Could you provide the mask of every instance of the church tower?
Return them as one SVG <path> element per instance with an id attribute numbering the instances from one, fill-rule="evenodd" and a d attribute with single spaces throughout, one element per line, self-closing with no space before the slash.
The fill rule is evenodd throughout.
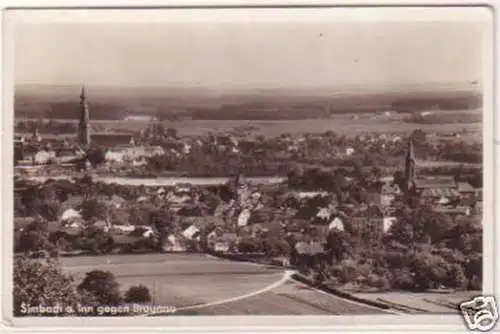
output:
<path id="1" fill-rule="evenodd" d="M 83 147 L 81 148 L 86 148 L 90 143 L 89 119 L 89 111 L 87 99 L 85 89 L 83 86 L 81 90 L 80 101 L 80 113 L 79 117 L 78 136 L 78 143 Z"/>
<path id="2" fill-rule="evenodd" d="M 408 142 L 408 149 L 406 157 L 405 166 L 405 171 L 406 191 L 408 192 L 412 190 L 416 176 L 416 159 L 415 159 L 413 143 L 412 138 L 410 138 Z"/>

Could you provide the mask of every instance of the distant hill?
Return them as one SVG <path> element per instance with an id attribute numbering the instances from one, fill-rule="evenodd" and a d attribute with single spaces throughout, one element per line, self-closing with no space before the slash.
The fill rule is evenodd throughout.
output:
<path id="1" fill-rule="evenodd" d="M 367 89 L 336 91 L 329 91 L 325 89 L 311 90 L 303 90 L 283 89 L 224 92 L 201 88 L 177 88 L 87 87 L 92 119 L 122 119 L 129 115 L 150 115 L 162 118 L 176 115 L 198 119 L 295 119 L 327 117 L 332 114 L 376 112 L 389 109 L 402 112 L 412 112 L 429 109 L 446 110 L 461 110 L 476 109 L 482 107 L 482 94 L 471 88 L 459 90 L 441 87 L 442 90 L 413 87 L 414 90 L 405 90 L 401 87 L 395 91 Z M 15 88 L 15 117 L 78 118 L 80 86 L 60 86 L 24 85 Z"/>

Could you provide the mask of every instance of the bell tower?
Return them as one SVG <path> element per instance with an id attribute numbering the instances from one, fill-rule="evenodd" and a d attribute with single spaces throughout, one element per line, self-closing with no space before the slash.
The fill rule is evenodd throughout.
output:
<path id="1" fill-rule="evenodd" d="M 406 157 L 405 166 L 405 170 L 406 192 L 408 192 L 412 190 L 414 186 L 414 184 L 416 177 L 416 158 L 415 160 L 413 141 L 411 137 L 408 142 L 408 149 Z"/>
<path id="2" fill-rule="evenodd" d="M 78 136 L 78 143 L 84 148 L 88 147 L 90 143 L 89 118 L 90 120 L 89 113 L 89 109 L 86 94 L 85 88 L 82 86 L 80 97 L 80 113 L 79 117 Z"/>

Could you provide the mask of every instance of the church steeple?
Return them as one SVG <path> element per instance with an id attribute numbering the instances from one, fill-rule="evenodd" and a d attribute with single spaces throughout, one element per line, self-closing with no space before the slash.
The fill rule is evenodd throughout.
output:
<path id="1" fill-rule="evenodd" d="M 85 87 L 82 87 L 80 97 L 80 113 L 79 118 L 78 137 L 78 141 L 81 146 L 86 147 L 90 144 L 89 121 L 90 117 L 89 116 L 89 111 L 87 99 L 86 94 Z"/>
<path id="2" fill-rule="evenodd" d="M 408 142 L 408 147 L 405 164 L 405 174 L 406 186 L 406 190 L 409 191 L 413 188 L 414 182 L 416 178 L 416 161 L 414 153 L 413 138 L 410 137 L 410 138 Z"/>

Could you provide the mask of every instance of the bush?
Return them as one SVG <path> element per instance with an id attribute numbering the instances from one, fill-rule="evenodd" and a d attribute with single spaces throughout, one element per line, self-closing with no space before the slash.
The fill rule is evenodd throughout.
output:
<path id="1" fill-rule="evenodd" d="M 394 271 L 392 281 L 390 285 L 395 289 L 406 290 L 413 290 L 414 286 L 414 281 L 413 276 L 408 269 L 404 269 L 404 270 L 399 269 Z"/>
<path id="2" fill-rule="evenodd" d="M 94 271 L 87 272 L 85 278 L 77 287 L 77 291 L 81 293 L 87 293 L 93 296 L 97 305 L 105 305 L 112 306 L 121 304 L 122 300 L 119 289 L 119 285 L 116 281 L 114 276 L 111 272 L 98 270 L 92 270 Z"/>
<path id="3" fill-rule="evenodd" d="M 30 315 L 23 312 L 23 306 L 34 306 L 42 304 L 46 306 L 54 306 L 58 304 L 64 307 L 71 306 L 75 308 L 79 298 L 72 286 L 73 279 L 69 276 L 66 276 L 55 262 L 50 261 L 30 260 L 23 258 L 19 258 L 14 261 L 13 268 L 13 310 L 14 316 L 25 316 Z M 43 314 L 47 316 L 62 315 L 60 314 Z"/>
<path id="4" fill-rule="evenodd" d="M 467 288 L 468 283 L 468 279 L 465 275 L 464 270 L 462 266 L 457 264 L 451 264 L 447 274 L 447 278 L 445 284 L 445 285 L 450 288 L 460 289 L 461 290 Z"/>
<path id="5" fill-rule="evenodd" d="M 358 271 L 356 267 L 356 264 L 352 261 L 348 261 L 344 260 L 338 265 L 333 266 L 332 269 L 332 275 L 338 279 L 340 283 L 345 283 L 352 282 L 356 280 L 358 276 Z"/>
<path id="6" fill-rule="evenodd" d="M 261 245 L 259 241 L 254 238 L 243 238 L 238 244 L 238 251 L 242 253 L 250 253 L 257 252 L 261 250 Z"/>
<path id="7" fill-rule="evenodd" d="M 129 288 L 125 294 L 125 302 L 130 303 L 147 303 L 151 301 L 152 299 L 149 289 L 146 286 L 142 285 L 136 285 L 138 286 L 133 286 Z"/>

